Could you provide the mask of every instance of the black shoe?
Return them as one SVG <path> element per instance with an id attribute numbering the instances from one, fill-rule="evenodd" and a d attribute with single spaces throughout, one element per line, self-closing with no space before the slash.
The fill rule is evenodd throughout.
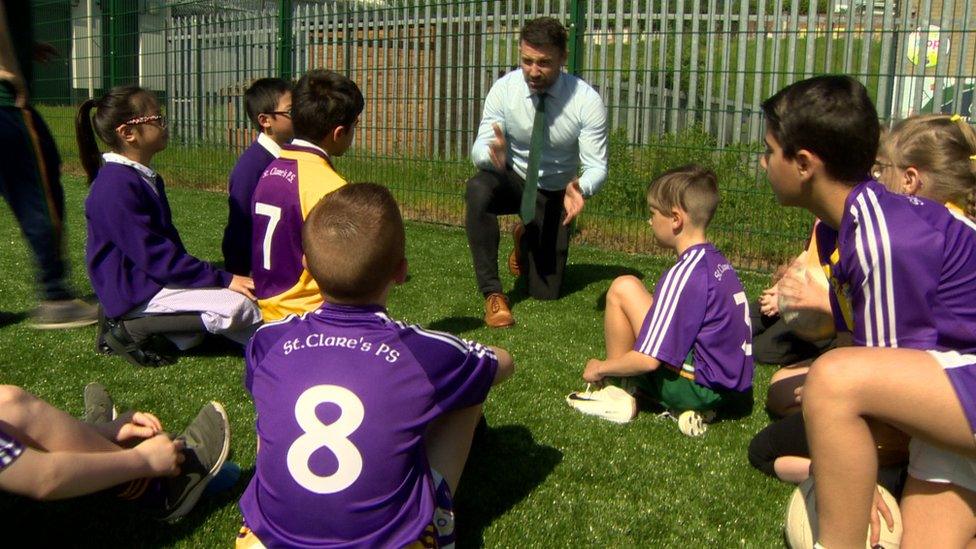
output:
<path id="1" fill-rule="evenodd" d="M 95 382 L 87 384 L 84 390 L 84 412 L 83 421 L 90 424 L 94 424 L 111 422 L 118 416 L 117 411 L 112 398 L 102 384 Z"/>
<path id="2" fill-rule="evenodd" d="M 108 326 L 106 320 L 103 309 L 99 305 L 98 310 L 98 320 L 96 336 L 95 349 L 96 354 L 107 355 L 112 355 L 114 353 L 105 340 L 105 334 L 108 330 Z"/>
<path id="3" fill-rule="evenodd" d="M 173 358 L 151 348 L 150 340 L 135 342 L 125 327 L 123 320 L 105 319 L 106 330 L 103 335 L 104 341 L 113 352 L 135 366 L 156 367 L 168 365 L 175 362 Z"/>
<path id="4" fill-rule="evenodd" d="M 229 453 L 230 432 L 226 412 L 221 404 L 214 401 L 204 406 L 193 421 L 176 439 L 183 439 L 185 443 L 184 455 L 185 460 L 181 466 L 180 476 L 163 479 L 164 498 L 158 518 L 170 522 L 180 519 L 188 513 L 197 502 L 208 484 L 220 471 Z"/>

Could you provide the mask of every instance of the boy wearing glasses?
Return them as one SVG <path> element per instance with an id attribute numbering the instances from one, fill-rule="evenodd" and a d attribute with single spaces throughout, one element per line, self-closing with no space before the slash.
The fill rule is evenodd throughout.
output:
<path id="1" fill-rule="evenodd" d="M 351 145 L 358 120 L 365 104 L 362 93 L 356 84 L 345 76 L 328 70 L 311 70 L 298 81 L 293 90 L 291 114 L 295 137 L 291 143 L 282 146 L 280 157 L 269 164 L 258 181 L 250 206 L 252 233 L 251 273 L 255 284 L 255 293 L 265 322 L 275 321 L 292 314 L 300 314 L 317 309 L 324 302 L 318 286 L 304 265 L 301 232 L 305 218 L 322 197 L 347 183 L 334 169 L 332 158 L 343 154 Z"/>
<path id="2" fill-rule="evenodd" d="M 222 245 L 225 267 L 228 271 L 241 276 L 251 276 L 251 200 L 260 177 L 271 162 L 280 156 L 282 145 L 289 142 L 294 135 L 290 111 L 292 104 L 291 83 L 279 78 L 263 78 L 256 81 L 245 91 L 244 98 L 247 115 L 259 132 L 257 137 L 240 157 L 230 175 L 228 191 L 229 212 Z"/>

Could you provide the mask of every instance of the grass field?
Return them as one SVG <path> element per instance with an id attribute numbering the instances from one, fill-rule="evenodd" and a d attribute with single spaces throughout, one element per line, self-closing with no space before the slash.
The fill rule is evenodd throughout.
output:
<path id="1" fill-rule="evenodd" d="M 768 421 L 760 406 L 746 420 L 716 423 L 701 440 L 680 435 L 675 424 L 646 413 L 629 425 L 617 426 L 582 416 L 565 405 L 563 395 L 582 387 L 579 377 L 585 358 L 602 354 L 602 311 L 605 293 L 615 275 L 643 272 L 649 285 L 668 265 L 668 259 L 608 252 L 582 246 L 572 248 L 563 298 L 552 303 L 529 300 L 518 288 L 513 294 L 519 326 L 501 332 L 484 329 L 464 233 L 459 229 L 410 222 L 407 228 L 410 282 L 394 291 L 388 308 L 393 317 L 510 349 L 518 363 L 515 377 L 491 393 L 485 411 L 491 428 L 484 443 L 475 447 L 457 496 L 459 546 L 520 547 L 611 546 L 675 547 L 780 546 L 780 520 L 790 488 L 765 477 L 747 465 L 746 450 L 749 438 Z M 0 382 L 19 385 L 78 416 L 82 410 L 82 389 L 89 380 L 106 384 L 122 407 L 155 411 L 171 430 L 179 430 L 205 401 L 216 398 L 227 406 L 233 433 L 231 457 L 244 468 L 243 478 L 231 491 L 202 503 L 181 523 L 166 526 L 143 518 L 136 510 L 101 495 L 45 505 L 9 496 L 0 497 L 0 523 L 12 525 L 34 546 L 65 540 L 72 546 L 229 547 L 241 521 L 235 504 L 253 469 L 255 453 L 254 411 L 242 384 L 242 358 L 217 351 L 184 357 L 173 367 L 139 370 L 114 357 L 96 356 L 93 351 L 94 328 L 49 332 L 32 331 L 24 319 L 34 303 L 31 259 L 8 209 L 0 212 L 0 269 L 8 275 L 0 288 Z M 176 223 L 192 254 L 217 261 L 226 208 L 223 194 L 188 189 L 169 190 Z M 77 177 L 66 181 L 72 282 L 84 294 L 90 293 L 83 266 L 84 228 L 82 205 L 85 189 Z M 743 274 L 748 293 L 756 296 L 766 276 Z M 756 395 L 764 395 L 771 369 L 757 368 Z"/>

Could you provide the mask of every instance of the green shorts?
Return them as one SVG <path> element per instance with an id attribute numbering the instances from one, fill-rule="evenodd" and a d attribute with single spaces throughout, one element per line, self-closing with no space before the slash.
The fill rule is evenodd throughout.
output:
<path id="1" fill-rule="evenodd" d="M 667 409 L 680 412 L 688 410 L 726 412 L 732 415 L 748 414 L 751 410 L 753 402 L 751 389 L 745 392 L 729 391 L 719 391 L 708 388 L 682 376 L 672 369 L 663 365 L 656 370 L 647 374 L 619 379 L 620 384 L 624 386 L 635 386 L 647 397 L 659 403 Z"/>

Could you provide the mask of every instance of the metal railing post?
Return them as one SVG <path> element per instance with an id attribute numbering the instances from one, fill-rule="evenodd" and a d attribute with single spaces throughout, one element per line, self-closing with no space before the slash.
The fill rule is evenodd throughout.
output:
<path id="1" fill-rule="evenodd" d="M 293 10 L 292 9 L 292 0 L 279 0 L 278 16 L 277 59 L 277 72 L 279 77 L 285 79 L 291 79 L 293 70 L 292 61 L 293 38 L 292 31 Z"/>
<path id="2" fill-rule="evenodd" d="M 586 11 L 586 0 L 571 0 L 568 51 L 567 70 L 570 74 L 579 75 L 583 68 L 584 34 Z"/>

